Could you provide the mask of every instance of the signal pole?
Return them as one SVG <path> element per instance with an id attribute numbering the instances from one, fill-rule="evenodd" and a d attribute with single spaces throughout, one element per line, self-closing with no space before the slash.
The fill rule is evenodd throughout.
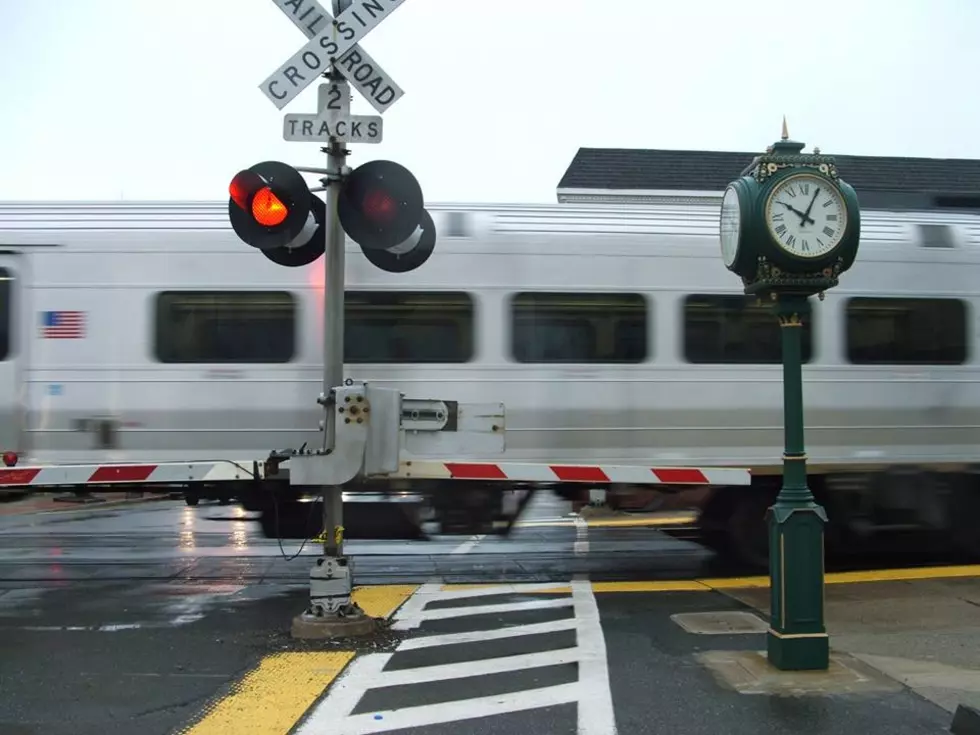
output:
<path id="1" fill-rule="evenodd" d="M 333 16 L 316 0 L 273 2 L 306 37 L 307 42 L 259 86 L 263 93 L 280 110 L 318 78 L 327 78 L 319 87 L 316 113 L 285 115 L 282 135 L 286 141 L 319 143 L 327 159 L 325 168 L 292 167 L 277 161 L 259 163 L 235 175 L 230 186 L 229 217 L 238 236 L 279 266 L 304 267 L 324 256 L 323 339 L 322 421 L 323 445 L 315 451 L 280 450 L 273 455 L 288 462 L 290 485 L 320 489 L 322 500 L 323 555 L 317 558 L 310 573 L 310 606 L 293 620 L 293 637 L 330 638 L 370 633 L 377 625 L 353 600 L 353 571 L 343 550 L 343 485 L 356 477 L 397 472 L 399 465 L 400 428 L 402 397 L 396 390 L 344 382 L 345 245 L 348 236 L 358 244 L 369 263 L 386 272 L 401 273 L 420 267 L 431 255 L 436 239 L 435 225 L 425 209 L 421 187 L 410 171 L 392 161 L 374 160 L 352 172 L 347 165 L 347 142 L 381 144 L 383 136 L 383 118 L 350 114 L 350 88 L 355 88 L 381 114 L 404 94 L 358 42 L 406 0 L 387 0 L 364 9 L 349 0 L 331 0 Z M 311 191 L 299 172 L 321 174 L 322 187 Z M 386 437 L 373 445 L 385 447 L 366 456 L 370 432 Z M 314 192 L 325 190 L 326 204 Z"/>
<path id="2" fill-rule="evenodd" d="M 332 138 L 323 150 L 327 155 L 327 173 L 323 181 L 326 191 L 326 211 L 324 276 L 323 393 L 326 411 L 324 430 L 324 451 L 335 448 L 337 411 L 333 388 L 344 383 L 345 235 L 338 218 L 338 205 L 347 155 L 345 143 Z M 322 489 L 323 509 L 324 557 L 340 558 L 343 554 L 343 505 L 342 488 L 338 486 L 327 486 Z M 332 9 L 335 18 L 350 5 L 353 0 L 332 0 Z M 331 80 L 344 80 L 332 63 L 324 76 Z"/>
<path id="3" fill-rule="evenodd" d="M 324 150 L 327 154 L 327 168 L 329 172 L 323 180 L 327 190 L 327 210 L 328 222 L 325 228 L 325 276 L 323 354 L 324 358 L 323 389 L 326 410 L 324 438 L 324 450 L 333 450 L 335 445 L 337 415 L 333 387 L 342 384 L 344 375 L 344 310 L 345 236 L 337 216 L 342 171 L 346 161 L 346 150 L 342 142 L 332 141 Z M 343 508 L 341 487 L 329 486 L 323 488 L 324 555 L 330 557 L 342 557 Z"/>

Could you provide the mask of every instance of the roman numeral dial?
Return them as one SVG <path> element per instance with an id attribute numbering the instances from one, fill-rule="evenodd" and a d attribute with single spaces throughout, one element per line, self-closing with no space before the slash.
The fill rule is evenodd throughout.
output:
<path id="1" fill-rule="evenodd" d="M 844 235 L 847 222 L 846 206 L 840 192 L 830 181 L 811 174 L 795 174 L 780 181 L 770 194 L 766 203 L 765 217 L 771 237 L 781 249 L 794 256 L 807 259 L 825 256 L 835 250 Z"/>

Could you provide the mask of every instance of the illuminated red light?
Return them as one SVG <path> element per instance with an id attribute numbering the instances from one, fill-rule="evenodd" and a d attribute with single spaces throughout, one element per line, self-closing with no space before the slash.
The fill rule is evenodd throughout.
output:
<path id="1" fill-rule="evenodd" d="M 282 223 L 288 215 L 288 208 L 272 191 L 269 187 L 264 187 L 255 194 L 251 206 L 253 216 L 259 224 L 268 227 L 276 226 Z"/>
<path id="2" fill-rule="evenodd" d="M 363 199 L 363 207 L 365 216 L 377 222 L 386 223 L 394 219 L 397 214 L 398 206 L 395 200 L 386 191 L 374 189 L 367 192 Z"/>
<path id="3" fill-rule="evenodd" d="M 264 184 L 263 180 L 253 172 L 245 170 L 239 172 L 232 180 L 229 186 L 229 195 L 239 208 L 243 210 L 247 210 L 251 194 Z"/>
<path id="4" fill-rule="evenodd" d="M 12 467 L 16 465 L 18 460 L 18 456 L 16 452 L 10 451 L 5 451 L 2 456 L 3 463 L 8 467 Z"/>

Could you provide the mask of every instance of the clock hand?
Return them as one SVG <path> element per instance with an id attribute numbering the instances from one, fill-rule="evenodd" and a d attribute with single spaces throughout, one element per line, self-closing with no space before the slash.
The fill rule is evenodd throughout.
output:
<path id="1" fill-rule="evenodd" d="M 791 211 L 801 217 L 801 222 L 808 220 L 812 223 L 816 222 L 806 214 L 798 210 L 788 203 L 781 201 L 776 202 L 782 204 L 788 208 Z"/>
<path id="2" fill-rule="evenodd" d="M 815 191 L 814 195 L 803 217 L 809 218 L 809 215 L 814 205 L 816 199 L 821 189 L 818 187 Z M 810 221 L 813 222 L 812 218 Z"/>

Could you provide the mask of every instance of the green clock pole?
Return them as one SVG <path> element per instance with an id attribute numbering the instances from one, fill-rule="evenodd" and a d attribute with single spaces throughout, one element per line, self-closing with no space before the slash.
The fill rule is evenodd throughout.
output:
<path id="1" fill-rule="evenodd" d="M 775 503 L 768 511 L 771 627 L 767 634 L 767 652 L 770 663 L 782 670 L 826 670 L 829 665 L 829 640 L 824 619 L 824 528 L 827 518 L 824 508 L 817 504 L 807 484 L 802 377 L 802 327 L 811 314 L 807 293 L 774 294 L 774 305 L 781 333 L 783 381 L 784 425 L 783 483 Z"/>
<path id="2" fill-rule="evenodd" d="M 829 666 L 829 640 L 824 621 L 824 528 L 828 517 L 808 488 L 804 427 L 802 368 L 803 328 L 811 316 L 811 297 L 838 285 L 840 275 L 853 265 L 860 241 L 860 207 L 854 190 L 839 177 L 834 158 L 815 152 L 803 154 L 804 143 L 789 140 L 784 118 L 782 139 L 756 158 L 725 191 L 720 213 L 720 242 L 724 266 L 741 277 L 745 294 L 771 303 L 781 332 L 784 420 L 783 483 L 775 503 L 768 509 L 770 598 L 770 628 L 767 634 L 768 662 L 781 670 L 826 670 Z"/>

